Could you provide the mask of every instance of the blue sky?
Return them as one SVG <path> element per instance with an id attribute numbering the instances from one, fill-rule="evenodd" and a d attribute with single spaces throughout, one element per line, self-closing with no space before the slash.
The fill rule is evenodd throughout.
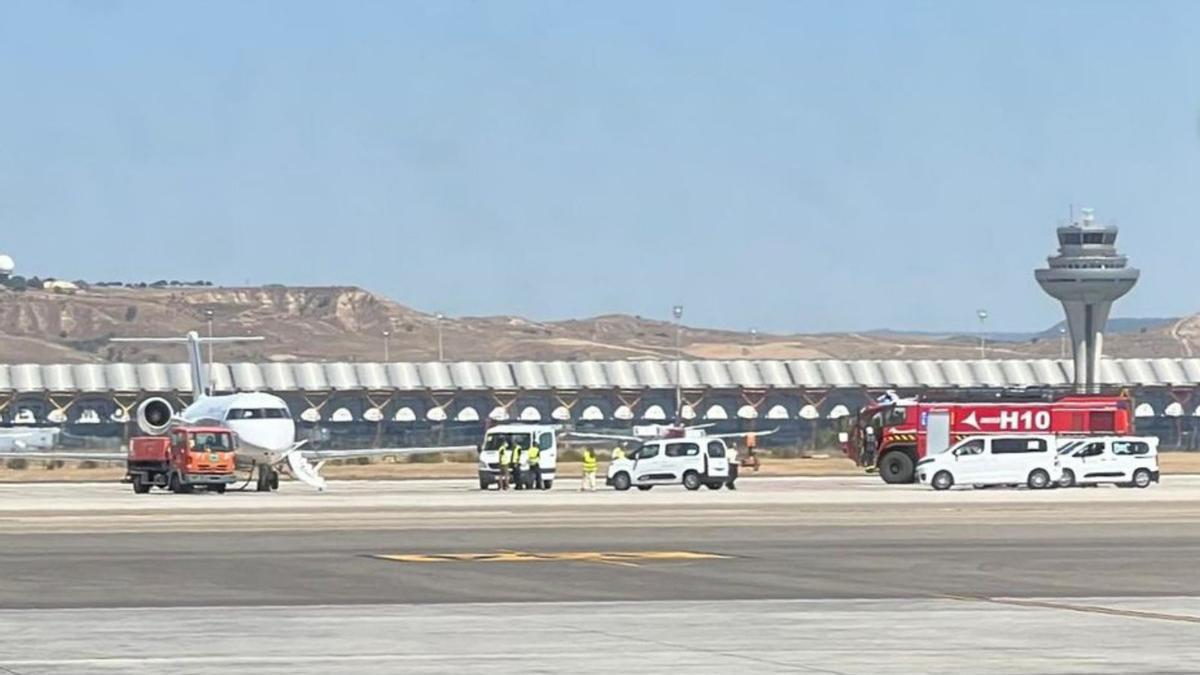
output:
<path id="1" fill-rule="evenodd" d="M 1054 249 L 1053 228 L 1074 202 L 1122 225 L 1120 246 L 1143 271 L 1142 282 L 1113 312 L 1118 316 L 1168 316 L 1200 311 L 1195 282 L 1200 156 L 1200 2 L 452 2 L 81 2 L 0 3 L 0 249 L 14 255 L 22 273 L 91 279 L 209 278 L 219 283 L 358 284 L 424 310 L 461 314 L 514 313 L 547 320 L 621 311 L 666 318 L 673 303 L 685 303 L 689 324 L 780 331 L 864 329 L 971 330 L 979 305 L 991 311 L 990 330 L 1039 329 L 1061 318 L 1060 309 L 1037 289 L 1031 271 Z"/>

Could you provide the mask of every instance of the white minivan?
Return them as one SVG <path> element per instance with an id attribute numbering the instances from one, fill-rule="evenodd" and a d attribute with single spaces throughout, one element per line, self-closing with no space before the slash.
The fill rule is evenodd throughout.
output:
<path id="1" fill-rule="evenodd" d="M 1124 487 L 1144 488 L 1159 480 L 1160 475 L 1158 463 L 1158 439 L 1153 437 L 1112 436 L 1071 440 L 1061 445 L 1058 452 L 1063 471 L 1059 484 L 1064 487 L 1105 483 L 1114 483 Z"/>
<path id="2" fill-rule="evenodd" d="M 649 490 L 655 485 L 682 484 L 689 490 L 697 490 L 703 485 L 715 490 L 725 484 L 729 476 L 729 464 L 727 448 L 720 438 L 697 437 L 652 441 L 646 443 L 623 459 L 612 460 L 609 465 L 605 483 L 622 491 L 634 486 L 641 490 Z"/>
<path id="3" fill-rule="evenodd" d="M 963 439 L 942 453 L 924 458 L 916 464 L 917 483 L 927 484 L 938 490 L 945 490 L 957 484 L 979 486 L 1025 484 L 1034 489 L 1042 489 L 1054 486 L 1061 479 L 1062 473 L 1057 452 L 1058 446 L 1055 435 L 997 435 L 968 437 Z"/>

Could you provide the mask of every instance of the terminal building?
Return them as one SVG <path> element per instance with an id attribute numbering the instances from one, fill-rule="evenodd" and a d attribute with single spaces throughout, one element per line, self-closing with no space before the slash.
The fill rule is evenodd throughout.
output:
<path id="1" fill-rule="evenodd" d="M 610 361 L 365 363 L 218 363 L 211 366 L 215 392 L 266 391 L 286 399 L 303 432 L 317 446 L 447 444 L 474 443 L 488 424 L 503 421 L 536 421 L 568 424 L 580 429 L 627 429 L 633 424 L 671 422 L 675 412 L 675 360 Z M 866 403 L 890 391 L 903 395 L 990 395 L 1013 389 L 1042 388 L 1049 394 L 1071 392 L 1075 387 L 1075 360 L 772 360 L 682 361 L 679 372 L 684 423 L 711 423 L 718 431 L 780 430 L 761 444 L 809 447 L 828 446 L 839 427 Z M 0 425 L 62 427 L 64 443 L 78 437 L 119 439 L 134 432 L 129 420 L 137 405 L 148 396 L 163 396 L 179 409 L 189 403 L 191 384 L 187 364 L 111 364 L 73 365 L 0 365 Z M 1139 432 L 1159 435 L 1167 446 L 1195 447 L 1200 408 L 1200 358 L 1164 359 L 1105 359 L 1098 362 L 1097 386 L 1106 391 L 1126 391 L 1135 401 Z"/>

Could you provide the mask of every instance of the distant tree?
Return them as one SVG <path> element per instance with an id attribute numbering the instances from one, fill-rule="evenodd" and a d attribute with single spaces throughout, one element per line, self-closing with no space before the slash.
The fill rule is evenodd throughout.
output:
<path id="1" fill-rule="evenodd" d="M 162 288 L 167 286 L 168 282 L 165 280 L 158 280 L 149 285 L 154 288 Z"/>

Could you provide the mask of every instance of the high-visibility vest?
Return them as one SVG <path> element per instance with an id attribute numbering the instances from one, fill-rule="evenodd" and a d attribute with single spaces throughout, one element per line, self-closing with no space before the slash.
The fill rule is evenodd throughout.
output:
<path id="1" fill-rule="evenodd" d="M 625 454 L 623 449 L 617 446 L 613 451 L 612 456 L 612 460 L 620 460 L 625 458 Z"/>
<path id="2" fill-rule="evenodd" d="M 586 473 L 593 473 L 597 471 L 597 458 L 593 451 L 585 450 L 583 454 L 583 471 Z"/>
<path id="3" fill-rule="evenodd" d="M 509 462 L 510 452 L 507 444 L 502 444 L 499 449 L 499 453 L 498 456 L 499 460 L 498 462 L 500 466 L 506 466 Z"/>
<path id="4" fill-rule="evenodd" d="M 540 458 L 540 448 L 535 444 L 530 447 L 528 454 L 528 461 L 531 467 L 535 467 L 539 466 Z"/>
<path id="5" fill-rule="evenodd" d="M 519 445 L 515 445 L 511 454 L 509 464 L 512 466 L 518 466 L 521 449 Z"/>

